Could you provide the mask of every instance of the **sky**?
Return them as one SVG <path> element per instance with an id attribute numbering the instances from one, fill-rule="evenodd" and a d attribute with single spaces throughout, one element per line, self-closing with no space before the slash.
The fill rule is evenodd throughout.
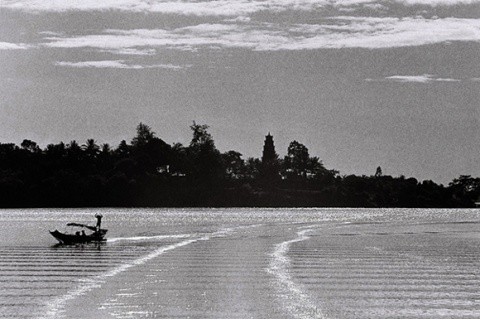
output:
<path id="1" fill-rule="evenodd" d="M 77 141 L 80 145 L 92 137 L 99 144 L 108 143 L 114 148 L 123 140 L 130 142 L 139 123 L 147 124 L 164 142 L 190 144 L 192 123 L 207 124 L 220 152 L 234 150 L 243 154 L 243 158 L 261 157 L 265 137 L 269 132 L 273 135 L 277 153 L 282 157 L 286 155 L 289 143 L 295 140 L 305 145 L 311 156 L 319 156 L 326 168 L 339 170 L 341 175 L 373 175 L 379 165 L 384 174 L 430 180 L 446 185 L 460 175 L 480 176 L 479 142 L 480 134 L 480 0 L 101 0 L 0 0 L 0 143 L 21 143 L 25 138 L 37 142 L 42 148 L 51 143 Z"/>

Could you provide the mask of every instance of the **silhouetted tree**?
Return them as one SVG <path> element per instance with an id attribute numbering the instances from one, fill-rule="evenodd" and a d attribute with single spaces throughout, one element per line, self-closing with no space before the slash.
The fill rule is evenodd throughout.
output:
<path id="1" fill-rule="evenodd" d="M 216 148 L 212 137 L 207 130 L 210 126 L 206 125 L 199 125 L 194 122 L 190 127 L 193 133 L 193 136 L 189 148 L 189 156 L 191 159 L 191 168 L 190 173 L 192 177 L 199 180 L 208 181 L 219 178 L 221 175 L 222 163 L 221 154 Z"/>
<path id="2" fill-rule="evenodd" d="M 309 182 L 309 184 L 317 188 L 323 184 L 325 186 L 327 184 L 332 182 L 337 172 L 327 170 L 324 166 L 321 160 L 317 157 L 310 157 L 309 152 L 307 147 L 297 141 L 293 141 L 289 145 L 284 161 L 284 174 L 287 180 L 296 181 L 295 187 L 306 187 L 301 185 L 306 185 L 307 180 L 314 180 L 314 182 Z"/>
<path id="3" fill-rule="evenodd" d="M 129 146 L 125 140 L 122 140 L 116 150 L 114 151 L 117 156 L 121 159 L 121 158 L 125 158 L 129 156 L 131 152 L 131 146 Z"/>
<path id="4" fill-rule="evenodd" d="M 48 144 L 46 148 L 45 153 L 47 156 L 47 158 L 49 158 L 53 160 L 59 160 L 66 156 L 67 155 L 65 143 L 61 142 L 58 144 Z"/>
<path id="5" fill-rule="evenodd" d="M 171 161 L 169 170 L 172 175 L 177 176 L 184 176 L 189 170 L 188 149 L 180 143 L 175 143 L 171 149 Z"/>
<path id="6" fill-rule="evenodd" d="M 452 191 L 454 199 L 459 202 L 460 206 L 469 207 L 474 207 L 475 201 L 479 198 L 480 194 L 480 178 L 474 178 L 469 175 L 460 175 L 459 177 L 454 179 L 449 185 L 449 189 Z"/>
<path id="7" fill-rule="evenodd" d="M 155 137 L 150 140 L 141 148 L 137 149 L 137 153 L 139 156 L 139 163 L 145 167 L 146 171 L 152 172 L 166 171 L 169 164 L 170 164 L 171 152 L 171 147 L 161 139 Z"/>
<path id="8" fill-rule="evenodd" d="M 113 168 L 114 159 L 113 156 L 113 152 L 109 144 L 105 143 L 101 145 L 99 154 L 98 155 L 99 168 L 103 171 L 107 171 Z"/>
<path id="9" fill-rule="evenodd" d="M 87 157 L 91 159 L 96 159 L 100 151 L 100 148 L 96 143 L 94 139 L 87 139 L 86 144 L 82 145 L 82 149 L 83 149 Z"/>
<path id="10" fill-rule="evenodd" d="M 82 155 L 83 150 L 82 149 L 75 140 L 72 140 L 67 146 L 67 156 L 70 158 L 79 160 L 80 158 L 81 160 L 83 153 Z"/>
<path id="11" fill-rule="evenodd" d="M 67 145 L 62 142 L 48 145 L 43 150 L 32 140 L 23 140 L 19 147 L 12 143 L 0 144 L 0 207 L 99 206 L 333 206 L 392 207 L 472 207 L 480 195 L 480 178 L 464 175 L 454 179 L 447 187 L 428 181 L 419 182 L 414 178 L 386 176 L 378 166 L 374 176 L 340 176 L 338 171 L 326 169 L 320 159 L 309 155 L 307 147 L 296 141 L 291 142 L 283 161 L 278 160 L 270 134 L 268 138 L 268 156 L 262 156 L 262 160 L 251 157 L 244 161 L 241 154 L 233 150 L 221 154 L 216 147 L 208 126 L 192 122 L 192 139 L 188 147 L 178 143 L 171 146 L 156 136 L 148 125 L 140 123 L 130 146 L 124 139 L 113 151 L 108 144 L 97 145 L 94 139 L 89 139 L 82 147 L 74 140 Z M 273 174 L 266 174 L 264 161 L 274 165 L 283 165 L 283 176 L 289 178 L 272 182 L 265 176 L 278 176 L 278 166 L 267 166 Z"/>
<path id="12" fill-rule="evenodd" d="M 294 140 L 289 145 L 287 151 L 287 155 L 284 160 L 285 165 L 287 168 L 287 173 L 291 173 L 288 175 L 307 177 L 307 173 L 310 159 L 308 149 L 306 146 Z"/>
<path id="13" fill-rule="evenodd" d="M 247 159 L 243 168 L 242 174 L 245 179 L 253 180 L 258 178 L 260 174 L 261 163 L 260 159 L 251 157 L 247 158 Z"/>
<path id="14" fill-rule="evenodd" d="M 222 154 L 223 164 L 224 162 L 226 176 L 231 179 L 234 178 L 240 179 L 244 164 L 244 160 L 241 158 L 242 154 L 238 152 L 232 150 Z"/>
<path id="15" fill-rule="evenodd" d="M 136 147 L 136 148 L 144 146 L 149 142 L 155 138 L 155 132 L 152 131 L 151 127 L 145 124 L 141 123 L 136 127 L 137 134 L 132 140 L 132 146 Z"/>
<path id="16" fill-rule="evenodd" d="M 381 177 L 383 174 L 382 170 L 380 166 L 378 166 L 375 173 L 375 177 Z"/>
<path id="17" fill-rule="evenodd" d="M 36 142 L 29 140 L 26 139 L 22 141 L 21 146 L 23 149 L 28 151 L 32 153 L 40 153 L 41 151 Z"/>

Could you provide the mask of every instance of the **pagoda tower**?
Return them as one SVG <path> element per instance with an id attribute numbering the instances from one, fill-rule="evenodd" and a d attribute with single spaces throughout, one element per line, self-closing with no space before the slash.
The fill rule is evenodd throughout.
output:
<path id="1" fill-rule="evenodd" d="M 265 137 L 265 141 L 263 151 L 262 159 L 262 163 L 265 164 L 274 162 L 277 158 L 277 153 L 276 155 L 275 148 L 273 138 L 273 136 L 269 132 L 267 136 Z"/>
<path id="2" fill-rule="evenodd" d="M 278 156 L 275 151 L 274 140 L 273 142 L 273 137 L 269 132 L 265 139 L 263 151 L 260 175 L 261 180 L 268 185 L 273 185 L 274 182 L 280 179 L 279 170 Z"/>

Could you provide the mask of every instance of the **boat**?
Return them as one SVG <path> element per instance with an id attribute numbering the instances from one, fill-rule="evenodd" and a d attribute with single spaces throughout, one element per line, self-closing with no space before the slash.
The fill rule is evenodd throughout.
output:
<path id="1" fill-rule="evenodd" d="M 74 233 L 62 232 L 57 230 L 49 231 L 51 235 L 55 238 L 62 244 L 81 244 L 93 242 L 102 242 L 106 241 L 105 236 L 108 230 L 101 228 L 101 224 L 102 214 L 96 214 L 97 222 L 96 226 L 91 226 L 83 224 L 77 223 L 68 223 L 67 226 L 77 227 L 81 228 L 85 228 L 93 232 L 87 234 L 83 229 L 80 231 L 75 231 Z"/>
<path id="2" fill-rule="evenodd" d="M 80 244 L 92 242 L 99 242 L 106 241 L 105 236 L 107 230 L 103 229 L 102 228 L 102 232 L 95 232 L 91 234 L 84 234 L 86 233 L 80 234 L 78 231 L 76 234 L 72 234 L 64 232 L 61 232 L 57 230 L 50 231 L 50 234 L 58 240 L 62 244 Z"/>

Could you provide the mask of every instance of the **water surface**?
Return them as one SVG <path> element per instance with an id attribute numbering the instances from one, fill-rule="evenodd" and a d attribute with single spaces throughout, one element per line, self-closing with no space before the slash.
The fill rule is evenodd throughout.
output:
<path id="1" fill-rule="evenodd" d="M 0 318 L 299 318 L 480 318 L 480 232 L 480 210 L 365 209 L 52 209 L 46 210 L 0 210 Z M 96 245 L 59 246 L 47 230 L 56 228 L 63 231 L 67 222 L 95 223 L 94 213 L 104 214 L 103 226 L 109 230 L 107 243 Z"/>

